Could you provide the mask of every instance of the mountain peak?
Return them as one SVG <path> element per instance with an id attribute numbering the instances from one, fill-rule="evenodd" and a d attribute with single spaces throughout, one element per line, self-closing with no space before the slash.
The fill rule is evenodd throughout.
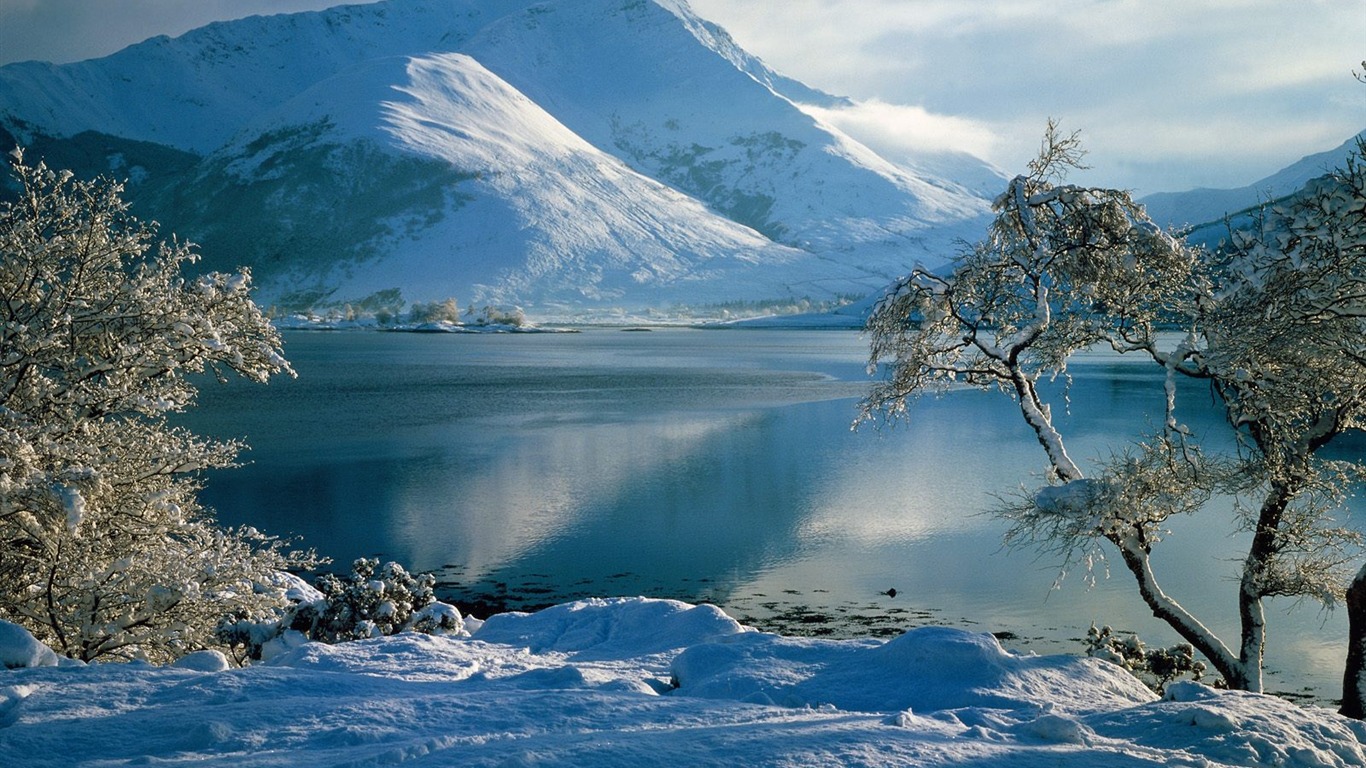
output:
<path id="1" fill-rule="evenodd" d="M 498 300 L 565 311 L 835 296 L 873 292 L 920 261 L 947 261 L 957 238 L 979 224 L 989 205 L 952 176 L 976 179 L 987 165 L 961 157 L 926 171 L 892 163 L 802 111 L 796 104 L 840 102 L 772 71 L 680 0 L 391 0 L 377 3 L 216 23 L 173 39 L 155 38 L 105 58 L 73 64 L 0 66 L 0 127 L 57 157 L 81 159 L 87 171 L 137 167 L 138 210 L 203 245 L 209 265 L 252 265 L 268 298 L 292 305 L 364 300 L 379 293 L 426 301 L 454 295 L 468 301 Z"/>

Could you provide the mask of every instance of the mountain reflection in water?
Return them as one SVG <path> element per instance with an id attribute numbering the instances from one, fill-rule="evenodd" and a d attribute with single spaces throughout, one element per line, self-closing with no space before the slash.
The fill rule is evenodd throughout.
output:
<path id="1" fill-rule="evenodd" d="M 992 392 L 961 391 L 916 402 L 909 422 L 850 430 L 865 386 L 866 340 L 846 331 L 660 329 L 648 334 L 594 328 L 576 335 L 433 335 L 297 332 L 286 335 L 286 354 L 300 373 L 297 380 L 205 386 L 198 407 L 184 419 L 193 429 L 250 443 L 249 466 L 211 475 L 202 497 L 226 524 L 251 524 L 274 534 L 295 535 L 342 566 L 359 556 L 376 556 L 439 575 L 443 597 L 483 611 L 534 607 L 586 596 L 642 595 L 714 602 L 743 620 L 789 632 L 841 635 L 896 632 L 921 623 L 943 623 L 1001 633 L 1010 647 L 1076 652 L 1090 622 L 1136 631 L 1153 645 L 1177 639 L 1147 614 L 1125 572 L 1089 588 L 1073 573 L 1053 592 L 1059 564 L 1031 552 L 1002 550 L 1004 524 L 987 514 L 999 496 L 1037 483 L 1045 466 L 1042 452 L 1009 400 Z M 1161 424 L 1163 395 L 1155 366 L 1096 352 L 1079 357 L 1055 392 L 1061 425 L 1075 459 L 1094 459 Z M 1168 592 L 1227 637 L 1237 634 L 1233 579 L 1243 538 L 1233 533 L 1225 507 L 1177 522 L 1156 558 Z M 1336 697 L 1345 635 L 1345 616 L 1272 605 L 1268 687 Z M 1184 421 L 1225 441 L 1222 418 L 1198 383 L 1190 382 Z"/>

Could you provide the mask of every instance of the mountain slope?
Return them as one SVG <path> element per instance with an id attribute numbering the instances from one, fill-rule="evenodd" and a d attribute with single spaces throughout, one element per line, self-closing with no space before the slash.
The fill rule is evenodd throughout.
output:
<path id="1" fill-rule="evenodd" d="M 946 261 L 957 237 L 976 232 L 988 203 L 951 177 L 978 179 L 987 165 L 966 157 L 922 174 L 889 162 L 799 110 L 792 102 L 833 104 L 839 101 L 774 73 L 678 0 L 392 0 L 371 4 L 213 24 L 175 39 L 156 38 L 105 58 L 63 66 L 29 63 L 0 67 L 0 131 L 85 175 L 95 171 L 127 175 L 137 211 L 202 244 L 210 266 L 252 265 L 266 299 L 293 306 L 361 300 L 378 293 L 425 301 L 455 295 L 466 301 L 520 303 L 557 312 L 838 295 L 874 291 L 915 263 Z"/>
<path id="2" fill-rule="evenodd" d="M 1310 180 L 1320 176 L 1341 165 L 1360 140 L 1366 139 L 1366 130 L 1331 150 L 1307 156 L 1279 171 L 1247 186 L 1231 189 L 1197 189 L 1184 192 L 1152 194 L 1141 200 L 1154 220 L 1163 226 L 1184 227 L 1212 224 L 1221 226 L 1224 218 L 1262 203 L 1298 191 Z"/>
<path id="3" fill-rule="evenodd" d="M 630 294 L 650 304 L 695 300 L 723 301 L 763 294 L 784 279 L 769 267 L 789 265 L 807 254 L 774 244 L 753 231 L 711 213 L 697 201 L 640 174 L 593 147 L 469 57 L 461 54 L 379 59 L 323 82 L 264 118 L 209 160 L 185 196 L 190 200 L 214 201 L 192 219 L 206 221 L 205 242 L 236 253 L 247 252 L 266 278 L 311 295 L 366 296 L 392 286 L 394 274 L 423 275 L 423 295 L 474 295 L 481 301 L 513 302 L 532 295 L 541 304 L 610 304 Z M 289 241 L 251 228 L 260 211 L 267 221 L 283 221 L 290 212 L 334 217 L 343 227 L 326 231 L 338 241 L 294 247 L 288 259 L 272 263 L 270 254 L 290 252 Z M 360 96 L 370 111 L 333 111 L 337 93 Z M 330 198 L 315 194 L 319 188 L 347 190 L 345 211 L 328 210 Z M 227 201 L 244 197 L 240 216 L 222 217 Z"/>
<path id="4" fill-rule="evenodd" d="M 210 24 L 173 39 L 158 36 L 104 58 L 64 65 L 26 62 L 0 67 L 0 125 L 14 129 L 12 117 L 25 123 L 16 134 L 25 139 L 25 128 L 50 136 L 67 136 L 91 129 L 128 139 L 154 142 L 203 155 L 218 148 L 245 124 L 340 71 L 372 58 L 452 49 L 489 19 L 526 5 L 526 0 L 404 0 L 397 2 L 342 6 L 321 12 L 259 16 Z"/>
<path id="5" fill-rule="evenodd" d="M 881 227 L 889 243 L 931 225 L 983 213 L 982 199 L 945 180 L 937 186 L 896 167 L 802 112 L 787 97 L 774 98 L 773 79 L 755 79 L 763 64 L 740 53 L 733 43 L 713 30 L 678 22 L 686 6 L 638 2 L 564 6 L 538 6 L 501 19 L 471 39 L 464 49 L 559 118 L 575 132 L 641 170 L 706 201 L 711 207 L 780 241 L 824 251 L 837 249 L 852 239 L 867 240 L 862 227 Z M 721 55 L 696 56 L 700 33 Z"/>

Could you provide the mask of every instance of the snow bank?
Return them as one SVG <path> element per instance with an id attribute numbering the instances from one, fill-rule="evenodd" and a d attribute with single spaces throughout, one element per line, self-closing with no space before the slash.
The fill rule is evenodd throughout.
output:
<path id="1" fill-rule="evenodd" d="M 224 654 L 216 650 L 202 650 L 187 655 L 179 659 L 170 666 L 175 668 L 191 670 L 202 672 L 221 672 L 230 669 L 232 665 Z"/>
<path id="2" fill-rule="evenodd" d="M 206 655 L 176 669 L 129 663 L 0 670 L 0 765 L 48 766 L 158 764 L 260 768 L 413 764 L 427 766 L 544 765 L 671 765 L 960 766 L 1362 766 L 1366 727 L 1330 712 L 1269 697 L 1178 683 L 1160 700 L 1113 667 L 1092 659 L 1014 655 L 989 636 L 942 628 L 917 628 L 887 642 L 791 639 L 745 629 L 713 607 L 638 598 L 580 601 L 534 613 L 493 616 L 470 637 L 405 634 L 336 645 L 306 643 L 264 664 L 224 670 Z M 3 631 L 5 653 L 28 645 Z"/>
<path id="3" fill-rule="evenodd" d="M 27 630 L 11 622 L 0 620 L 0 664 L 9 669 L 31 667 L 54 666 L 58 664 L 58 656 L 50 649 L 35 639 Z"/>
<path id="4" fill-rule="evenodd" d="M 713 605 L 692 606 L 678 601 L 639 598 L 584 600 L 552 607 L 533 614 L 514 612 L 491 616 L 474 636 L 484 642 L 526 647 L 534 653 L 556 652 L 567 653 L 578 659 L 630 658 L 658 654 L 745 632 L 745 628 Z"/>
<path id="5" fill-rule="evenodd" d="M 886 642 L 800 639 L 753 633 L 687 649 L 677 657 L 672 667 L 681 693 L 710 698 L 735 699 L 790 707 L 831 705 L 838 709 L 870 712 L 896 710 L 932 711 L 973 707 L 1043 712 L 1048 711 L 1087 714 L 1137 705 L 1155 699 L 1156 695 L 1119 667 L 1093 658 L 1022 656 L 1006 652 L 993 636 L 940 627 L 923 627 Z"/>
<path id="6" fill-rule="evenodd" d="M 1366 738 L 1366 727 L 1362 722 L 1345 719 L 1319 708 L 1300 706 L 1274 697 L 1235 691 L 1218 691 L 1195 683 L 1180 682 L 1170 685 L 1165 699 L 1147 707 L 1118 710 L 1088 719 L 1098 738 L 1121 740 L 1140 748 L 1181 751 L 1188 754 L 1197 754 L 1218 765 L 1247 766 L 1285 766 L 1289 768 L 1366 765 L 1366 754 L 1362 743 Z"/>

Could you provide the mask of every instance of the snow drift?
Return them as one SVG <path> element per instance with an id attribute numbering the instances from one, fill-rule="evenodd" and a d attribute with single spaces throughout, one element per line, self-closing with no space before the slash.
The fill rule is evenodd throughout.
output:
<path id="1" fill-rule="evenodd" d="M 217 766 L 318 766 L 391 764 L 412 761 L 420 765 L 642 765 L 666 758 L 674 765 L 1007 766 L 1352 766 L 1366 764 L 1366 728 L 1326 710 L 1299 706 L 1265 695 L 1217 691 L 1192 683 L 1177 683 L 1160 700 L 1116 667 L 1091 659 L 1020 655 L 1004 650 L 993 637 L 943 628 L 919 628 L 886 642 L 802 640 L 750 631 L 711 606 L 632 598 L 572 602 L 534 614 L 494 615 L 468 638 L 407 634 L 330 646 L 310 643 L 268 663 L 232 670 L 209 664 L 163 669 L 137 663 L 0 670 L 0 764 L 32 766 L 186 764 Z M 0 655 L 11 657 L 24 639 L 1 632 Z"/>

